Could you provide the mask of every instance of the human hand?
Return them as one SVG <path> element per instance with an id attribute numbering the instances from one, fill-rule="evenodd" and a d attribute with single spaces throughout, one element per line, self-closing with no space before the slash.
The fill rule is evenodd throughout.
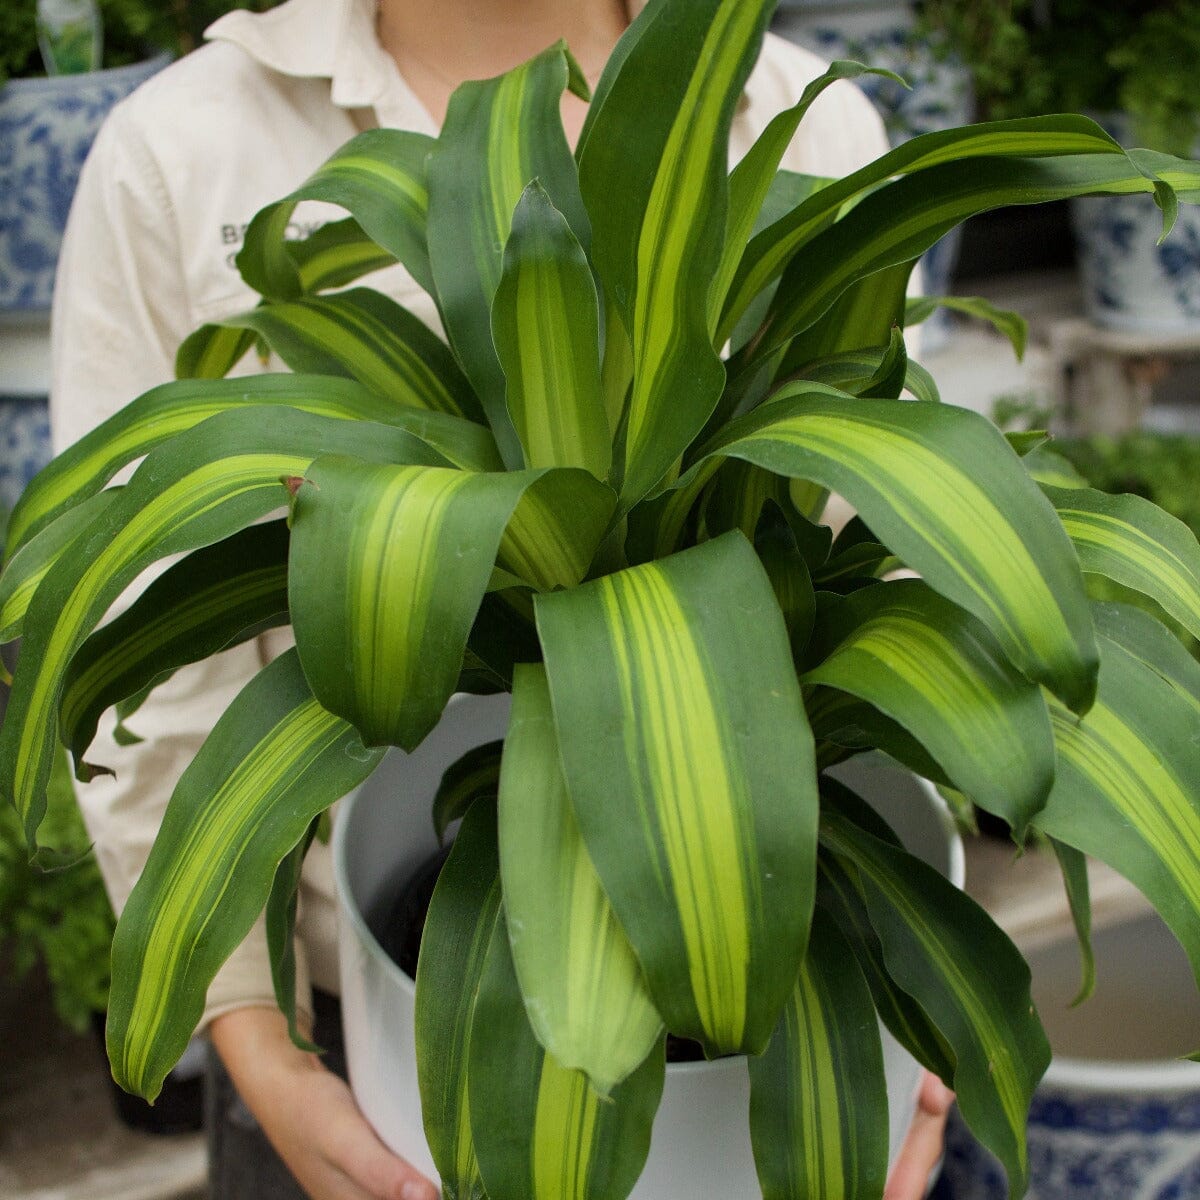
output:
<path id="1" fill-rule="evenodd" d="M 345 1082 L 323 1066 L 316 1055 L 299 1050 L 289 1038 L 286 1020 L 278 1011 L 263 1007 L 247 1007 L 219 1016 L 209 1028 L 212 1041 L 241 1097 L 286 1165 L 312 1200 L 437 1200 L 437 1188 L 383 1144 L 363 1116 Z"/>
<path id="2" fill-rule="evenodd" d="M 943 1152 L 946 1123 L 955 1095 L 934 1075 L 927 1072 L 921 1084 L 915 1113 L 884 1193 L 884 1200 L 924 1200 L 929 1186 L 929 1177 Z"/>

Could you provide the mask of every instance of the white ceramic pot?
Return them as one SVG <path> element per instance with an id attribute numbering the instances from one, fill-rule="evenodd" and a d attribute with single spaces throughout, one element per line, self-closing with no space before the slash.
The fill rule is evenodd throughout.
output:
<path id="1" fill-rule="evenodd" d="M 1028 1128 L 1031 1185 L 1027 1200 L 1193 1200 L 1200 1195 L 1200 1064 L 1180 1060 L 1200 1047 L 1200 996 L 1186 956 L 1160 919 L 1150 913 L 1098 932 L 1095 942 L 1099 978 L 1095 995 L 1081 1007 L 1069 1007 L 1078 987 L 1078 953 L 1070 936 L 1027 952 L 1034 978 L 1034 996 L 1054 1050 L 1054 1059 L 1033 1100 Z M 945 1166 L 955 1200 L 1006 1200 L 1007 1191 L 1000 1166 L 975 1144 L 960 1126 L 951 1126 Z"/>
<path id="2" fill-rule="evenodd" d="M 334 833 L 334 862 L 340 914 L 340 961 L 343 1017 L 350 1081 L 362 1110 L 388 1145 L 429 1174 L 436 1174 L 422 1131 L 414 1042 L 414 984 L 384 953 L 370 927 L 372 913 L 387 911 L 399 885 L 437 849 L 430 817 L 430 801 L 444 768 L 473 746 L 503 736 L 507 723 L 509 697 L 456 697 L 439 726 L 413 755 L 392 752 L 371 779 L 341 805 Z M 707 1195 L 733 1200 L 753 1200 L 760 1195 L 752 1159 L 747 1114 L 749 1087 L 745 1059 L 669 1066 L 647 1166 L 632 1195 L 633 1200 L 690 1200 Z M 963 876 L 962 846 L 943 807 L 907 775 L 893 768 L 863 763 L 839 771 L 845 781 L 869 794 L 911 849 L 961 884 Z M 915 1062 L 885 1033 L 893 1156 L 911 1116 L 920 1071 Z"/>

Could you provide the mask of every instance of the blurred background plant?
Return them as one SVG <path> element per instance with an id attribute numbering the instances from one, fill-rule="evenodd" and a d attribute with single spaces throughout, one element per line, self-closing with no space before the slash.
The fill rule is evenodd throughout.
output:
<path id="1" fill-rule="evenodd" d="M 201 43 L 204 29 L 225 12 L 235 8 L 263 11 L 275 6 L 280 0 L 97 0 L 104 27 L 104 67 L 117 67 L 143 60 L 148 54 L 166 50 L 176 57 L 185 54 Z M 37 41 L 36 0 L 0 0 L 0 87 L 10 77 L 17 78 L 44 74 L 44 69 Z"/>
<path id="2" fill-rule="evenodd" d="M 78 811 L 65 754 L 56 763 L 48 794 L 47 825 L 53 828 L 46 842 L 78 862 L 63 869 L 48 871 L 29 862 L 25 839 L 16 812 L 11 806 L 0 806 L 0 985 L 12 987 L 40 966 L 48 979 L 54 1009 L 64 1024 L 81 1034 L 90 1028 L 93 1014 L 106 1009 L 109 990 L 109 956 L 114 917 Z"/>

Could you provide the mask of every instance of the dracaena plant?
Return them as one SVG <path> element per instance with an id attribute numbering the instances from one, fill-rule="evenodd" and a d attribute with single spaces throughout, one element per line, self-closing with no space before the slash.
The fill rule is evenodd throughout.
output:
<path id="1" fill-rule="evenodd" d="M 431 815 L 441 828 L 464 818 L 430 911 L 416 989 L 425 1128 L 448 1196 L 520 1200 L 565 1195 L 616 1200 L 639 1176 L 663 1079 L 664 1030 L 697 1040 L 708 1055 L 748 1054 L 753 1142 L 764 1196 L 881 1195 L 888 1149 L 876 1014 L 957 1092 L 963 1115 L 1024 1191 L 1026 1108 L 1049 1056 L 1020 955 L 972 902 L 904 851 L 868 805 L 824 774 L 837 761 L 876 747 L 1009 822 L 1052 838 L 1086 931 L 1085 852 L 1107 861 L 1145 890 L 1200 968 L 1200 667 L 1145 613 L 1089 603 L 1084 575 L 1101 574 L 1148 594 L 1193 633 L 1200 632 L 1200 548 L 1190 532 L 1144 500 L 1040 484 L 1021 460 L 1037 437 L 1006 438 L 984 418 L 943 402 L 899 334 L 930 307 L 905 298 L 913 262 L 950 228 L 981 209 L 1095 193 L 1154 192 L 1165 212 L 1200 195 L 1200 166 L 1120 146 L 1083 117 L 1035 118 L 924 135 L 837 182 L 776 171 L 785 147 L 821 89 L 864 68 L 838 63 L 728 171 L 730 125 L 773 5 L 766 0 L 654 0 L 628 30 L 601 79 L 574 154 L 558 118 L 562 90 L 586 87 L 563 47 L 455 94 L 439 138 L 381 129 L 363 134 L 250 226 L 239 264 L 262 304 L 194 335 L 179 352 L 181 379 L 145 394 L 46 468 L 11 518 L 0 626 L 24 640 L 0 747 L 3 786 L 34 840 L 57 739 L 69 746 L 82 779 L 99 713 L 135 701 L 169 672 L 269 626 L 291 622 L 297 645 L 245 686 L 180 782 L 114 943 L 108 1050 L 119 1082 L 151 1097 L 192 1032 L 211 976 L 265 906 L 282 1004 L 289 1006 L 289 946 L 298 866 L 322 812 L 370 774 L 386 746 L 416 747 L 456 691 L 512 691 L 510 733 L 450 771 Z M 445 343 L 393 301 L 351 282 L 398 259 L 438 303 Z M 299 243 L 282 240 L 293 206 L 305 199 L 337 202 L 351 214 Z M 259 341 L 297 372 L 231 380 L 220 377 Z M 182 554 L 122 616 L 98 625 L 112 601 L 147 565 Z M 860 516 L 835 538 L 818 519 L 828 489 L 847 497 Z M 117 470 L 145 455 L 127 486 L 104 488 Z"/>

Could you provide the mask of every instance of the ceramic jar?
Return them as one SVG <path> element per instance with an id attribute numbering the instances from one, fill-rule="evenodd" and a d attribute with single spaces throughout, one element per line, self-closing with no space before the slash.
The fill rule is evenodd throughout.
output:
<path id="1" fill-rule="evenodd" d="M 429 807 L 444 768 L 473 746 L 502 736 L 506 730 L 509 696 L 455 698 L 437 728 L 411 756 L 392 750 L 375 775 L 339 807 L 332 846 L 339 907 L 339 946 L 343 1020 L 351 1085 L 360 1106 L 387 1145 L 430 1175 L 435 1171 L 423 1136 L 415 1062 L 414 1011 L 415 984 L 385 955 L 371 927 L 371 913 L 388 911 L 397 887 L 437 850 Z M 698 1196 L 720 1196 L 728 1200 L 760 1200 L 748 1129 L 749 1080 L 744 1057 L 708 1062 L 669 1065 L 648 1161 L 630 1200 L 694 1200 Z M 964 869 L 962 847 L 943 804 L 906 773 L 880 763 L 863 762 L 838 769 L 843 780 L 872 799 L 910 847 L 961 885 Z M 893 1158 L 909 1123 L 921 1074 L 918 1065 L 884 1032 Z"/>

